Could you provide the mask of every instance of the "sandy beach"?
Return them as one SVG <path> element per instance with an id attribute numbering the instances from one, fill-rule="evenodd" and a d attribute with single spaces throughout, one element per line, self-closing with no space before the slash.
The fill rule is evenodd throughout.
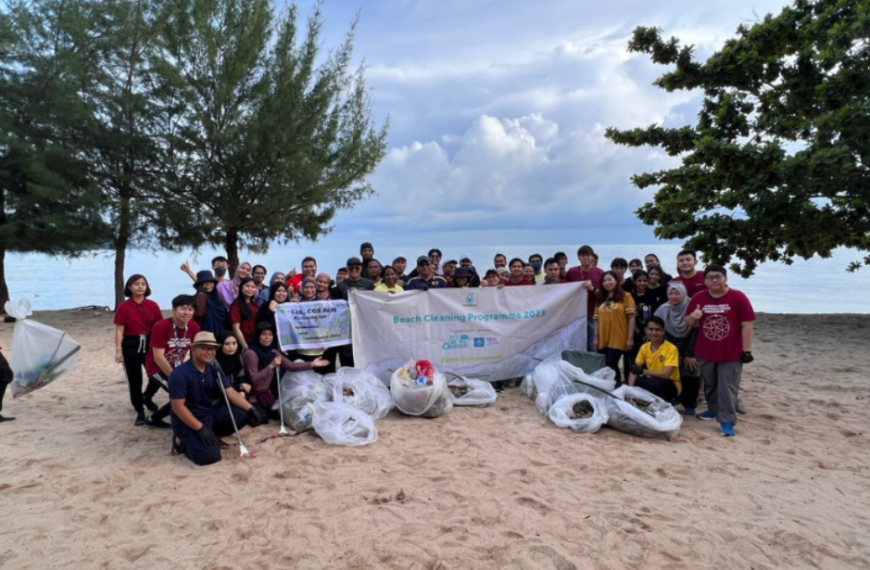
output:
<path id="1" fill-rule="evenodd" d="M 750 413 L 740 417 L 737 439 L 722 438 L 715 424 L 687 419 L 676 442 L 642 439 L 607 429 L 593 435 L 579 435 L 552 425 L 518 389 L 508 389 L 493 408 L 456 408 L 450 416 L 434 420 L 409 419 L 395 411 L 378 423 L 379 441 L 363 448 L 329 446 L 312 433 L 275 440 L 276 425 L 243 430 L 243 438 L 257 458 L 241 465 L 233 446 L 218 465 L 199 469 L 182 457 L 170 457 L 170 432 L 135 426 L 121 367 L 114 362 L 110 313 L 36 313 L 34 319 L 67 331 L 84 346 L 79 370 L 42 390 L 6 403 L 3 413 L 19 419 L 0 425 L 0 568 L 188 568 L 229 569 L 264 568 L 526 569 L 709 568 L 870 568 L 870 381 L 870 328 L 865 315 L 759 315 L 754 362 L 745 369 L 741 393 Z M 0 329 L 0 344 L 10 357 L 12 325 Z"/>

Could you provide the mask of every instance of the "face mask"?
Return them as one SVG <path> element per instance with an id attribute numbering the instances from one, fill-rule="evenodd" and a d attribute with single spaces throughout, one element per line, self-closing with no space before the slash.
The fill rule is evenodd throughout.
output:
<path id="1" fill-rule="evenodd" d="M 540 270 L 541 268 L 541 263 L 537 261 L 536 261 L 532 263 L 532 266 L 536 272 Z"/>
<path id="2" fill-rule="evenodd" d="M 227 272 L 227 268 L 221 267 L 214 267 L 214 272 L 217 277 L 221 277 L 225 276 Z"/>

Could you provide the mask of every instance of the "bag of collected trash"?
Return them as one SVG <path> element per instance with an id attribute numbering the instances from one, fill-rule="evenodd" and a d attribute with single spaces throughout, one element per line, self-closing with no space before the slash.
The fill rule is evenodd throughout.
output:
<path id="1" fill-rule="evenodd" d="M 283 406 L 284 419 L 288 427 L 295 432 L 300 432 L 310 429 L 314 413 L 314 403 L 328 401 L 328 392 L 321 376 L 312 371 L 304 371 L 300 372 L 286 372 L 281 379 L 281 400 L 272 407 L 276 409 L 278 405 Z"/>
<path id="2" fill-rule="evenodd" d="M 616 398 L 607 398 L 607 408 L 608 416 L 607 425 L 624 432 L 643 437 L 654 437 L 663 436 L 670 440 L 679 434 L 683 418 L 673 406 L 657 396 L 639 387 L 624 385 L 612 392 Z"/>
<path id="3" fill-rule="evenodd" d="M 491 383 L 471 378 L 462 377 L 460 378 L 453 378 L 448 382 L 448 386 L 452 399 L 454 405 L 460 406 L 487 407 L 493 405 L 497 399 L 497 395 L 494 388 Z"/>
<path id="4" fill-rule="evenodd" d="M 391 393 L 398 409 L 405 414 L 418 417 L 435 418 L 448 414 L 452 412 L 453 404 L 445 377 L 431 365 L 430 361 L 422 360 L 415 362 L 411 360 L 405 365 L 399 368 L 392 374 L 390 388 Z"/>
<path id="5" fill-rule="evenodd" d="M 551 384 L 546 392 L 539 392 L 536 401 L 536 405 L 540 413 L 546 416 L 554 403 L 560 398 L 564 396 L 578 393 L 584 391 L 581 386 L 576 384 L 563 374 L 559 373 L 555 382 Z"/>
<path id="6" fill-rule="evenodd" d="M 521 382 L 520 387 L 521 392 L 531 399 L 535 399 L 537 395 L 537 389 L 534 380 L 534 373 L 530 373 L 523 377 Z"/>
<path id="7" fill-rule="evenodd" d="M 559 354 L 555 354 L 548 357 L 535 367 L 534 371 L 529 375 L 526 376 L 521 384 L 521 389 L 524 393 L 537 402 L 542 393 L 546 396 L 553 384 L 557 381 L 559 376 L 558 367 L 561 358 Z M 546 414 L 549 407 L 542 413 Z"/>
<path id="8" fill-rule="evenodd" d="M 591 374 L 588 374 L 582 369 L 573 365 L 567 361 L 561 361 L 558 366 L 560 377 L 564 378 L 574 383 L 578 389 L 577 391 L 589 393 L 594 396 L 601 396 L 601 390 L 610 392 L 616 388 L 615 373 L 612 369 L 605 367 L 598 370 Z"/>
<path id="9" fill-rule="evenodd" d="M 560 397 L 551 407 L 548 414 L 550 419 L 559 427 L 569 428 L 578 433 L 595 433 L 608 421 L 607 404 L 600 398 L 584 393 L 577 393 Z"/>
<path id="10" fill-rule="evenodd" d="M 64 374 L 73 371 L 77 368 L 81 347 L 72 337 L 62 331 L 28 319 L 32 313 L 29 301 L 25 299 L 15 305 L 8 301 L 4 306 L 7 314 L 17 319 L 13 333 L 11 367 L 14 374 L 11 384 L 13 399 L 43 387 L 54 381 Z"/>
<path id="11" fill-rule="evenodd" d="M 325 442 L 336 445 L 359 446 L 370 444 L 377 440 L 377 430 L 372 416 L 353 406 L 340 402 L 329 402 L 317 401 L 313 404 L 314 414 L 312 425 L 315 431 Z"/>
<path id="12" fill-rule="evenodd" d="M 560 357 L 565 361 L 589 374 L 591 374 L 605 367 L 605 356 L 596 352 L 592 352 L 573 350 L 563 350 Z"/>
<path id="13" fill-rule="evenodd" d="M 363 370 L 349 367 L 342 367 L 334 374 L 330 374 L 324 377 L 324 382 L 330 390 L 332 401 L 345 403 L 363 411 L 377 420 L 385 417 L 394 406 L 393 398 L 384 384 L 373 375 Z"/>

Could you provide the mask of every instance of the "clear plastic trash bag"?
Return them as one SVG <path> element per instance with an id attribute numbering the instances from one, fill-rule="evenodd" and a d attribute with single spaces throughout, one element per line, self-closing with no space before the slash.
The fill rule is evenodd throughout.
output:
<path id="1" fill-rule="evenodd" d="M 345 403 L 361 410 L 372 416 L 376 420 L 385 417 L 395 405 L 392 397 L 389 391 L 380 380 L 372 374 L 360 369 L 343 367 L 334 374 L 330 374 L 324 377 L 324 381 L 330 392 L 332 401 Z"/>
<path id="2" fill-rule="evenodd" d="M 71 337 L 62 331 L 28 319 L 31 314 L 30 303 L 26 299 L 17 304 L 6 302 L 5 309 L 7 314 L 17 319 L 13 333 L 11 367 L 14 373 L 11 385 L 11 392 L 14 399 L 52 383 L 61 376 L 76 369 L 79 361 L 81 346 Z"/>
<path id="3" fill-rule="evenodd" d="M 293 432 L 301 432 L 311 428 L 314 412 L 314 403 L 328 401 L 329 394 L 321 376 L 312 371 L 303 371 L 301 372 L 285 372 L 281 379 L 281 401 L 275 403 L 274 410 L 280 404 L 283 408 L 284 421 Z"/>
<path id="4" fill-rule="evenodd" d="M 415 370 L 415 361 L 411 360 L 405 365 L 397 369 L 391 376 L 390 391 L 398 409 L 404 414 L 417 417 L 436 418 L 452 412 L 453 402 L 444 375 L 435 369 L 431 378 L 418 376 Z"/>
<path id="5" fill-rule="evenodd" d="M 461 378 L 453 378 L 448 382 L 448 386 L 454 406 L 461 406 L 486 407 L 493 405 L 497 399 L 497 395 L 495 390 L 491 383 L 477 379 L 463 377 Z"/>
<path id="6" fill-rule="evenodd" d="M 584 393 L 576 393 L 560 397 L 551 407 L 548 413 L 550 420 L 559 427 L 569 428 L 578 433 L 596 433 L 608 420 L 607 406 L 603 399 Z"/>
<path id="7" fill-rule="evenodd" d="M 359 446 L 371 444 L 377 440 L 377 430 L 372 416 L 353 406 L 340 402 L 328 402 L 318 401 L 313 404 L 314 410 L 312 425 L 316 433 L 327 443 L 336 445 Z"/>
<path id="8" fill-rule="evenodd" d="M 662 436 L 670 440 L 676 437 L 679 433 L 683 418 L 673 406 L 657 396 L 639 387 L 624 385 L 612 392 L 616 398 L 607 398 L 608 425 L 618 430 L 635 435 L 652 438 Z"/>

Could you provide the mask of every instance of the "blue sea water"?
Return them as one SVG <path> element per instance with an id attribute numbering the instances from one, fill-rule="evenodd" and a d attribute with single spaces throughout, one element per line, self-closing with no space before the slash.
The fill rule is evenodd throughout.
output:
<path id="1" fill-rule="evenodd" d="M 791 267 L 780 263 L 763 263 L 754 276 L 747 280 L 731 275 L 728 284 L 748 294 L 756 311 L 782 313 L 870 313 L 870 305 L 864 302 L 870 290 L 870 267 L 854 273 L 845 272 L 848 263 L 863 257 L 854 250 L 840 249 L 829 259 L 796 260 Z M 29 297 L 35 310 L 57 310 L 88 305 L 113 306 L 113 255 L 104 252 L 72 260 L 36 255 L 7 254 L 7 278 L 13 300 Z M 134 251 L 127 252 L 126 275 L 141 273 L 147 277 L 153 292 L 152 298 L 163 308 L 168 308 L 174 295 L 193 292 L 192 282 L 178 267 L 189 259 L 194 270 L 210 268 L 210 258 L 220 253 L 215 250 L 204 250 L 198 254 Z M 301 259 L 309 254 L 318 260 L 319 271 L 325 271 L 334 277 L 336 269 L 344 265 L 348 257 L 359 255 L 356 247 L 326 247 L 316 244 L 274 246 L 265 254 L 241 254 L 241 260 L 266 266 L 269 273 L 301 268 Z M 476 246 L 442 247 L 445 261 L 469 254 L 478 270 L 490 268 L 495 253 L 524 258 L 539 252 L 546 258 L 558 251 L 566 252 L 574 265 L 577 245 L 562 244 L 542 246 Z M 640 258 L 649 253 L 657 254 L 668 272 L 676 275 L 675 260 L 681 246 L 668 244 L 592 245 L 601 258 L 601 266 L 607 268 L 614 257 Z M 412 267 L 417 256 L 425 254 L 429 248 L 376 243 L 376 257 L 384 264 L 403 254 Z"/>

